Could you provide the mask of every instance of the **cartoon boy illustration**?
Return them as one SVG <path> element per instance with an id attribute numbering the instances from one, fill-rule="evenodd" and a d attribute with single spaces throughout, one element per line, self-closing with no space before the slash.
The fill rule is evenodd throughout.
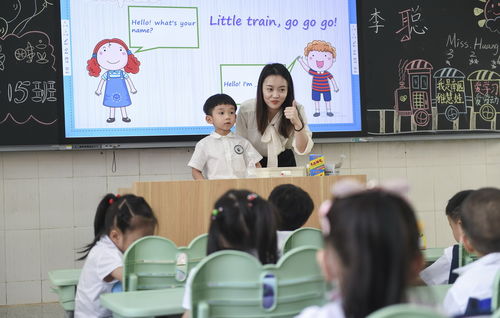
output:
<path id="1" fill-rule="evenodd" d="M 131 101 L 128 89 L 127 84 L 132 94 L 138 93 L 132 82 L 128 74 L 129 73 L 135 74 L 139 72 L 140 63 L 121 39 L 114 38 L 112 39 L 105 39 L 98 42 L 93 51 L 92 58 L 87 61 L 87 68 L 90 76 L 98 77 L 102 69 L 107 70 L 102 76 L 95 93 L 97 96 L 101 95 L 104 82 L 106 84 L 103 101 L 103 105 L 110 108 L 109 117 L 106 121 L 109 123 L 115 122 L 115 112 L 116 108 L 120 108 L 123 123 L 124 122 L 128 123 L 132 121 L 127 115 L 126 107 L 131 105 Z"/>
<path id="2" fill-rule="evenodd" d="M 301 57 L 298 59 L 304 70 L 313 76 L 312 83 L 312 99 L 315 104 L 315 111 L 313 115 L 315 117 L 320 116 L 320 106 L 321 94 L 325 102 L 327 116 L 331 117 L 334 115 L 331 110 L 331 86 L 337 93 L 339 90 L 338 86 L 332 75 L 327 70 L 331 68 L 336 59 L 336 49 L 328 42 L 319 40 L 315 40 L 307 44 L 304 50 L 304 55 L 307 59 L 305 60 Z"/>

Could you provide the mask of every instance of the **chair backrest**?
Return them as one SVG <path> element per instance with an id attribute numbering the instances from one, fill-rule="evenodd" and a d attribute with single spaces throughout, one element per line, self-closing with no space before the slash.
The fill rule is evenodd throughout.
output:
<path id="1" fill-rule="evenodd" d="M 187 247 L 178 247 L 179 253 L 177 257 L 177 278 L 184 281 L 188 274 L 206 255 L 207 248 L 208 234 L 201 234 L 193 239 Z"/>
<path id="2" fill-rule="evenodd" d="M 171 241 L 165 238 L 157 236 L 146 236 L 134 242 L 127 250 L 124 255 L 124 266 L 123 275 L 124 291 L 156 289 L 175 287 L 184 285 L 184 281 L 176 278 L 176 274 L 178 250 L 175 244 Z"/>
<path id="3" fill-rule="evenodd" d="M 317 249 L 310 247 L 304 247 L 295 250 L 281 259 L 277 265 L 261 265 L 256 257 L 244 252 L 230 250 L 220 251 L 206 257 L 198 266 L 193 278 L 191 300 L 192 318 L 213 317 L 295 317 L 304 307 L 323 304 L 326 285 L 322 278 L 320 270 L 315 260 Z"/>
<path id="4" fill-rule="evenodd" d="M 295 248 L 305 246 L 312 246 L 318 248 L 322 248 L 324 244 L 323 241 L 323 237 L 321 232 L 319 229 L 306 227 L 295 230 L 292 234 L 291 232 L 290 236 L 286 240 L 284 244 L 283 253 L 284 254 Z"/>
<path id="5" fill-rule="evenodd" d="M 274 294 L 275 296 L 276 313 L 280 315 L 283 313 L 292 313 L 299 314 L 305 307 L 316 305 L 320 306 L 325 303 L 326 283 L 322 275 L 321 270 L 316 260 L 316 256 L 318 247 L 305 246 L 298 247 L 283 256 L 276 265 L 264 265 L 264 271 L 275 273 L 277 290 Z"/>
<path id="6" fill-rule="evenodd" d="M 498 310 L 494 312 L 491 318 L 500 318 L 500 309 L 498 309 Z"/>
<path id="7" fill-rule="evenodd" d="M 188 255 L 188 260 L 189 268 L 192 269 L 206 256 L 207 250 L 208 234 L 205 233 L 198 236 L 191 241 L 186 251 Z"/>
<path id="8" fill-rule="evenodd" d="M 496 275 L 493 284 L 493 290 L 491 306 L 492 306 L 492 312 L 495 312 L 495 314 L 499 314 L 499 318 L 500 316 L 500 270 L 499 270 Z"/>
<path id="9" fill-rule="evenodd" d="M 443 318 L 447 316 L 445 316 L 429 308 L 416 306 L 411 304 L 399 304 L 386 307 L 378 310 L 367 316 L 366 318 Z"/>
<path id="10" fill-rule="evenodd" d="M 459 244 L 459 267 L 461 267 L 473 262 L 473 261 L 477 260 L 478 257 L 477 256 L 466 251 L 465 246 L 464 248 L 463 244 Z"/>

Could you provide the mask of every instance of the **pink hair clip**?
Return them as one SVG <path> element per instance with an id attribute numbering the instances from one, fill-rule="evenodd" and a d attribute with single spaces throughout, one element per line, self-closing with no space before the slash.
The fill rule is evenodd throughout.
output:
<path id="1" fill-rule="evenodd" d="M 325 236 L 329 235 L 331 230 L 329 221 L 327 217 L 329 211 L 332 205 L 332 201 L 330 200 L 325 200 L 321 205 L 318 211 L 319 220 L 322 231 Z"/>
<path id="2" fill-rule="evenodd" d="M 253 206 L 252 201 L 255 200 L 258 196 L 257 194 L 253 193 L 247 195 L 247 200 L 249 201 L 248 206 L 248 207 L 252 207 Z"/>
<path id="3" fill-rule="evenodd" d="M 383 191 L 397 195 L 408 201 L 407 194 L 409 191 L 409 186 L 407 181 L 401 179 L 389 180 L 379 184 L 377 181 L 371 180 L 365 185 L 354 179 L 343 179 L 333 185 L 331 192 L 333 196 L 333 201 L 337 198 L 342 198 L 361 193 L 370 189 L 379 189 Z M 323 234 L 326 235 L 330 234 L 331 229 L 329 219 L 328 221 L 327 215 L 333 203 L 330 199 L 323 202 L 318 211 L 319 219 Z"/>

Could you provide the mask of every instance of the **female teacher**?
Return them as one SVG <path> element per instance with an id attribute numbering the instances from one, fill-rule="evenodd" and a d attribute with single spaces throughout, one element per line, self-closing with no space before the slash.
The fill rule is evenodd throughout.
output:
<path id="1" fill-rule="evenodd" d="M 308 127 L 306 117 L 302 105 L 295 103 L 293 83 L 290 73 L 283 64 L 276 63 L 266 65 L 261 72 L 258 82 L 256 99 L 249 100 L 242 103 L 237 116 L 236 129 L 237 134 L 249 140 L 259 153 L 264 157 L 261 161 L 262 167 L 284 167 L 297 166 L 292 149 L 299 155 L 304 155 L 309 153 L 313 147 L 312 134 Z"/>

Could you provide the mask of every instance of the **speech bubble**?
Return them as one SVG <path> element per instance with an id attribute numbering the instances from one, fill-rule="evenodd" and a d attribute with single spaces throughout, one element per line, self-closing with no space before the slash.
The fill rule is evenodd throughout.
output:
<path id="1" fill-rule="evenodd" d="M 156 6 L 129 6 L 129 47 L 136 48 L 136 53 L 155 49 L 168 48 L 199 48 L 199 32 L 198 11 L 198 7 L 178 7 Z"/>
<path id="2" fill-rule="evenodd" d="M 259 75 L 262 69 L 265 64 L 220 64 L 221 88 L 221 92 L 229 95 L 234 98 L 237 104 L 241 104 L 242 102 L 251 98 L 255 97 Z"/>

